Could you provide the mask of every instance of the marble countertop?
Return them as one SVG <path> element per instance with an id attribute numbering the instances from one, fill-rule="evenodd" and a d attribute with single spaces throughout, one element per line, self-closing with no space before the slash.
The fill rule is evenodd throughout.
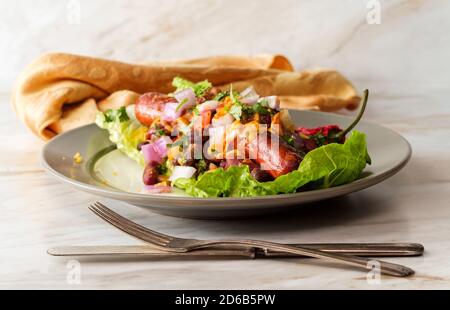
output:
<path id="1" fill-rule="evenodd" d="M 447 16 L 450 6 L 449 1 L 381 1 L 381 24 L 367 24 L 367 1 L 163 1 L 142 2 L 138 1 L 63 1 L 55 7 L 52 1 L 44 0 L 20 6 L 21 1 L 2 3 L 0 7 L 1 58 L 10 60 L 2 64 L 0 79 L 0 288 L 119 289 L 305 289 L 318 288 L 363 289 L 387 289 L 450 288 L 450 103 L 450 72 L 448 32 L 450 21 Z M 46 254 L 47 248 L 55 245 L 138 244 L 135 240 L 112 228 L 91 214 L 87 205 L 100 198 L 76 190 L 60 183 L 45 173 L 38 159 L 43 143 L 33 136 L 15 117 L 8 101 L 15 76 L 25 64 L 43 52 L 56 50 L 133 61 L 235 53 L 283 53 L 290 57 L 298 69 L 321 67 L 336 68 L 348 76 L 359 89 L 370 88 L 372 96 L 365 119 L 388 127 L 404 135 L 412 145 L 413 156 L 409 164 L 399 173 L 385 182 L 354 194 L 301 208 L 291 213 L 253 219 L 226 221 L 208 221 L 174 218 L 155 214 L 146 209 L 103 200 L 124 215 L 154 229 L 181 236 L 198 238 L 243 237 L 288 242 L 415 242 L 424 244 L 426 251 L 423 257 L 392 258 L 388 261 L 404 264 L 416 270 L 417 274 L 409 278 L 382 277 L 379 283 L 368 282 L 364 272 L 310 259 L 204 260 L 88 259 L 55 258 Z M 73 271 L 79 271 L 80 281 L 73 281 Z"/>

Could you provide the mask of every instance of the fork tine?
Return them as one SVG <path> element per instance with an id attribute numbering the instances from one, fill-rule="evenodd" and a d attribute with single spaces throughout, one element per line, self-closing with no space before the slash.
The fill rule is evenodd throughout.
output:
<path id="1" fill-rule="evenodd" d="M 119 221 L 126 223 L 131 227 L 133 227 L 141 231 L 145 232 L 162 240 L 163 241 L 167 242 L 172 241 L 173 237 L 155 231 L 143 226 L 128 219 L 124 217 L 107 207 L 103 204 L 97 201 L 93 204 L 104 213 L 110 215 L 110 216 L 115 218 Z"/>
<path id="2" fill-rule="evenodd" d="M 159 239 L 154 236 L 150 236 L 147 234 L 119 221 L 105 214 L 95 206 L 91 205 L 89 209 L 101 218 L 110 224 L 121 230 L 126 233 L 139 239 L 158 246 L 163 247 L 167 245 L 168 241 Z"/>

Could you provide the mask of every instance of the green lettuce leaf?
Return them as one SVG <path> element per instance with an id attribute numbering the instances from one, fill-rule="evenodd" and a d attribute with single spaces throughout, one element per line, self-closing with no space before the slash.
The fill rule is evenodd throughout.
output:
<path id="1" fill-rule="evenodd" d="M 174 185 L 184 190 L 190 195 L 198 197 L 239 197 L 269 195 L 284 193 L 292 193 L 306 185 L 311 189 L 327 188 L 352 182 L 358 178 L 365 167 L 370 161 L 366 146 L 365 135 L 357 131 L 353 131 L 351 135 L 344 144 L 334 143 L 322 146 L 308 153 L 301 163 L 298 169 L 269 182 L 258 182 L 251 175 L 248 166 L 244 165 L 231 167 L 226 170 L 221 168 L 207 172 L 195 179 L 177 179 Z"/>
<path id="2" fill-rule="evenodd" d="M 99 112 L 96 117 L 95 123 L 101 128 L 108 130 L 109 134 L 109 139 L 116 144 L 118 149 L 137 162 L 142 165 L 144 165 L 144 159 L 142 153 L 137 149 L 137 145 L 141 142 L 144 141 L 148 128 L 131 120 L 128 116 L 124 107 L 116 110 L 109 110 L 103 113 Z"/>
<path id="3" fill-rule="evenodd" d="M 205 198 L 210 197 L 239 197 L 265 195 L 269 195 L 273 193 L 270 188 L 266 189 L 265 184 L 257 181 L 251 176 L 247 165 L 243 165 L 241 166 L 233 166 L 225 170 L 222 168 L 207 172 L 199 176 L 197 180 L 193 178 L 188 179 L 184 178 L 180 178 L 175 181 L 175 186 L 185 190 L 188 195 Z"/>
<path id="4" fill-rule="evenodd" d="M 207 80 L 206 80 L 196 83 L 186 80 L 180 77 L 175 77 L 172 82 L 172 86 L 176 87 L 176 92 L 184 89 L 191 88 L 197 96 L 203 96 L 206 90 L 207 90 L 212 87 L 212 84 Z"/>

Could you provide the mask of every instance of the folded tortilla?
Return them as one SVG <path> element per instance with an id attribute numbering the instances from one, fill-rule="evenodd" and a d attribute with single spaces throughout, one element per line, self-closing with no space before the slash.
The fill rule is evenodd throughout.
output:
<path id="1" fill-rule="evenodd" d="M 214 85 L 225 89 L 231 85 L 239 91 L 252 84 L 260 95 L 279 95 L 282 107 L 290 109 L 307 109 L 329 111 L 334 111 L 344 108 L 353 109 L 358 106 L 360 99 L 350 82 L 338 72 L 329 70 L 294 72 L 291 64 L 287 58 L 281 55 L 233 56 L 219 56 L 197 59 L 131 64 L 115 61 L 61 53 L 52 53 L 41 56 L 25 68 L 19 77 L 13 92 L 12 103 L 14 109 L 24 123 L 38 136 L 43 139 L 48 139 L 59 133 L 93 122 L 97 112 L 132 104 L 136 101 L 140 94 L 151 91 L 167 93 L 173 91 L 171 84 L 172 79 L 177 76 L 194 81 L 208 80 Z"/>

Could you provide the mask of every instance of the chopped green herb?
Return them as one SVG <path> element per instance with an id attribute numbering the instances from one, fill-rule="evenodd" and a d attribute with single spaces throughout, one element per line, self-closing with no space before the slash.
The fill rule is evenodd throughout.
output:
<path id="1" fill-rule="evenodd" d="M 278 111 L 268 108 L 268 102 L 266 99 L 262 99 L 255 104 L 251 105 L 247 105 L 242 103 L 238 98 L 239 94 L 236 92 L 234 92 L 231 84 L 230 91 L 230 98 L 233 104 L 229 110 L 225 110 L 228 112 L 235 118 L 238 120 L 243 119 L 249 119 L 256 113 L 263 115 L 274 114 Z"/>
<path id="2" fill-rule="evenodd" d="M 129 119 L 128 114 L 126 112 L 126 108 L 124 107 L 122 107 L 117 110 L 119 121 L 120 119 L 120 122 L 128 121 Z"/>
<path id="3" fill-rule="evenodd" d="M 160 175 L 164 175 L 168 172 L 167 161 L 168 160 L 164 161 L 161 165 L 160 163 L 157 167 L 157 170 Z"/>
<path id="4" fill-rule="evenodd" d="M 186 103 L 187 103 L 188 99 L 189 98 L 186 98 L 182 100 L 177 106 L 175 111 L 178 112 L 181 107 Z"/>
<path id="5" fill-rule="evenodd" d="M 317 134 L 311 137 L 316 140 L 317 145 L 321 146 L 322 145 L 326 144 L 327 140 L 327 137 L 320 133 Z"/>
<path id="6" fill-rule="evenodd" d="M 269 105 L 269 103 L 267 99 L 265 98 L 261 98 L 263 99 L 260 99 L 257 103 L 264 107 L 268 107 Z"/>
<path id="7" fill-rule="evenodd" d="M 233 104 L 235 105 L 231 106 L 228 112 L 229 113 L 235 118 L 235 119 L 240 120 L 242 115 L 243 106 L 239 104 Z"/>
<path id="8" fill-rule="evenodd" d="M 165 131 L 164 129 L 159 129 L 156 131 L 156 135 L 159 136 L 164 136 L 166 132 Z"/>
<path id="9" fill-rule="evenodd" d="M 104 121 L 107 123 L 113 122 L 115 118 L 114 115 L 115 114 L 113 110 L 112 109 L 108 109 L 108 110 L 104 112 Z"/>
<path id="10" fill-rule="evenodd" d="M 116 119 L 120 121 L 118 122 L 124 122 L 129 120 L 129 118 L 126 112 L 126 111 L 125 107 L 122 107 L 116 110 L 109 109 L 104 113 L 105 117 L 105 122 L 107 122 L 107 123 L 115 121 Z"/>
<path id="11" fill-rule="evenodd" d="M 173 143 L 171 143 L 167 144 L 167 147 L 170 148 L 179 146 L 181 147 L 187 144 L 188 140 L 188 136 L 186 135 L 181 136 L 178 140 Z"/>
<path id="12" fill-rule="evenodd" d="M 228 112 L 229 113 L 235 118 L 235 119 L 240 120 L 242 115 L 243 110 L 245 110 L 245 106 L 239 101 L 237 93 L 233 91 L 233 88 L 231 84 L 229 94 L 230 92 L 230 98 L 233 104 L 230 108 Z"/>
<path id="13" fill-rule="evenodd" d="M 289 136 L 282 136 L 283 140 L 288 144 L 292 146 L 294 146 L 295 139 L 293 138 L 295 137 Z"/>
<path id="14" fill-rule="evenodd" d="M 252 110 L 256 113 L 258 113 L 262 115 L 266 115 L 271 113 L 270 109 L 263 105 L 262 103 L 258 102 L 252 106 Z"/>
<path id="15" fill-rule="evenodd" d="M 233 91 L 233 87 L 231 84 L 230 87 L 229 95 L 232 102 L 232 103 L 237 104 L 243 104 L 237 99 L 239 98 L 237 98 L 239 94 L 237 92 Z"/>
<path id="16" fill-rule="evenodd" d="M 220 101 L 231 94 L 230 93 L 229 91 L 224 91 L 222 92 L 221 92 L 215 96 L 213 100 L 218 101 Z"/>
<path id="17" fill-rule="evenodd" d="M 204 173 L 206 171 L 207 171 L 208 166 L 206 161 L 204 159 L 200 159 L 197 164 L 197 171 L 198 175 L 200 175 Z"/>
<path id="18" fill-rule="evenodd" d="M 165 136 L 167 134 L 165 129 L 162 125 L 158 124 L 153 124 L 149 132 L 151 132 L 156 136 Z"/>

